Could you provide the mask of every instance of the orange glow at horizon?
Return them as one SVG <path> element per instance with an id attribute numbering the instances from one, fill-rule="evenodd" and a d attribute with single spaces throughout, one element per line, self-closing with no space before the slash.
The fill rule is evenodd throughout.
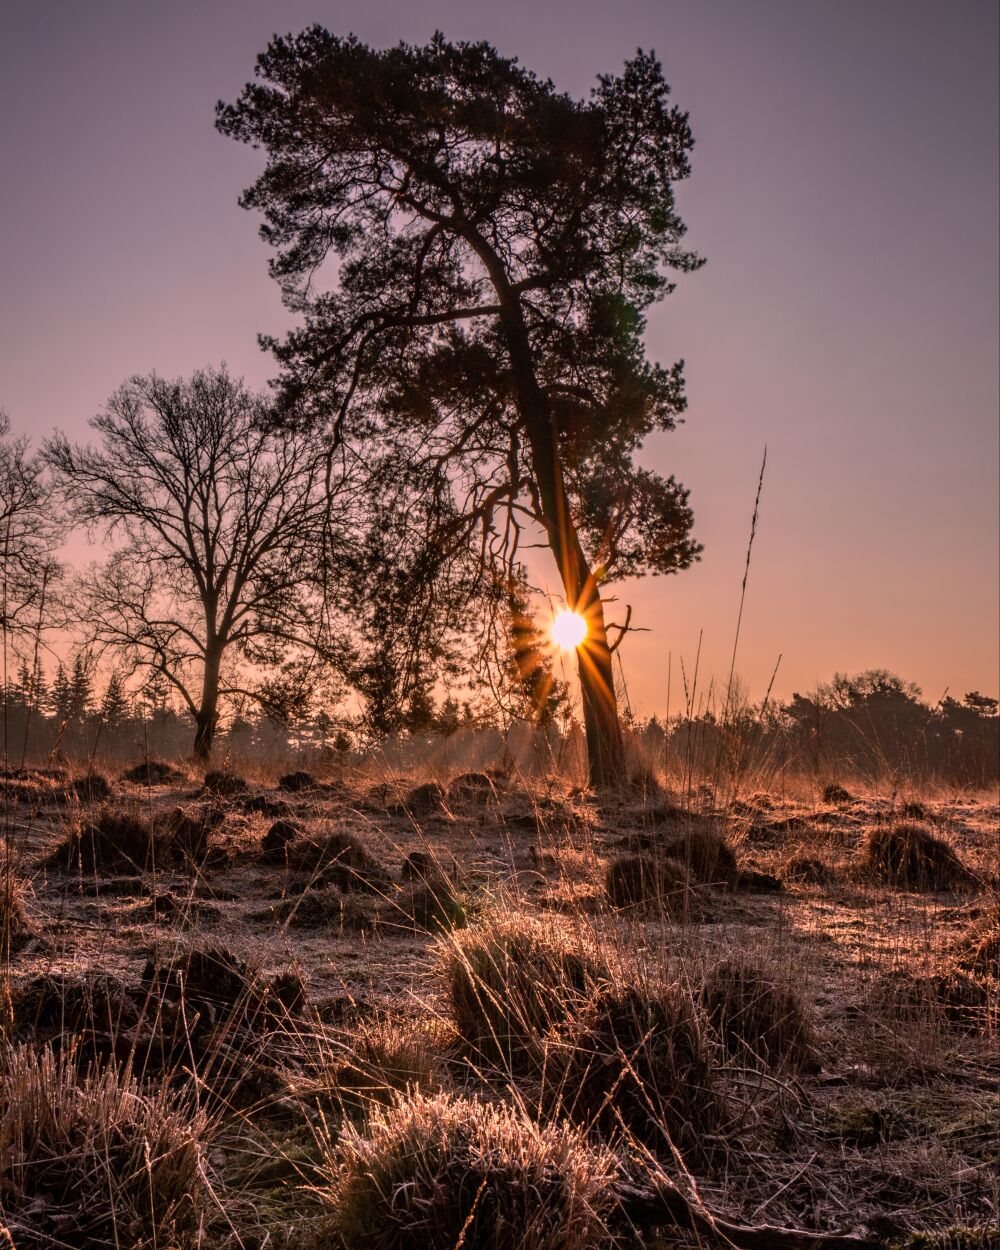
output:
<path id="1" fill-rule="evenodd" d="M 562 609 L 554 618 L 551 631 L 553 640 L 563 651 L 572 651 L 581 645 L 587 637 L 588 627 L 585 618 L 577 612 L 567 609 Z"/>

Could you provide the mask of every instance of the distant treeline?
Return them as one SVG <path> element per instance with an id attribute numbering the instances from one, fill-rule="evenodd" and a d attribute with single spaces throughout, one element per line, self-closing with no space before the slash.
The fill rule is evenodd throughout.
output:
<path id="1" fill-rule="evenodd" d="M 640 727 L 639 736 L 648 755 L 662 759 L 670 772 L 748 777 L 758 770 L 786 769 L 830 780 L 851 777 L 880 781 L 935 780 L 968 787 L 992 787 L 1000 780 L 1000 722 L 997 699 L 970 692 L 960 701 L 948 695 L 934 706 L 923 701 L 918 687 L 885 670 L 871 670 L 853 677 L 839 675 L 808 697 L 796 693 L 787 704 L 745 705 L 721 713 L 709 712 L 661 724 L 654 718 Z"/>
<path id="2" fill-rule="evenodd" d="M 716 776 L 723 785 L 782 769 L 827 780 L 854 777 L 875 780 L 936 780 L 968 787 L 990 787 L 1000 782 L 1000 719 L 997 700 L 972 691 L 960 701 L 948 696 L 932 707 L 921 699 L 919 688 L 886 671 L 874 670 L 852 677 L 839 675 L 808 698 L 796 693 L 788 703 L 740 704 L 667 719 L 625 717 L 634 768 L 663 769 L 672 778 Z M 518 766 L 572 767 L 582 752 L 581 729 L 563 692 L 558 708 L 535 723 L 537 743 L 527 749 L 532 724 L 482 703 L 424 694 L 407 709 L 403 722 L 392 734 L 374 738 L 362 719 L 323 711 L 287 723 L 257 712 L 236 716 L 219 732 L 219 755 L 250 761 L 296 756 L 316 762 L 344 760 L 360 751 L 373 751 L 403 768 L 454 754 L 499 764 L 505 754 Z M 3 718 L 4 748 L 8 766 L 57 758 L 129 761 L 144 757 L 184 758 L 191 752 L 191 717 L 171 704 L 167 688 L 154 685 L 133 698 L 115 672 L 99 696 L 83 656 L 67 668 L 60 665 L 50 685 L 38 674 L 33 681 L 25 665 L 6 691 Z"/>

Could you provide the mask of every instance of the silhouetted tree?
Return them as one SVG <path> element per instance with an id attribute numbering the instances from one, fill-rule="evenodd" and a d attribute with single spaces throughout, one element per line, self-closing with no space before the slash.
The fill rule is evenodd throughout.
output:
<path id="1" fill-rule="evenodd" d="M 221 131 L 267 151 L 267 168 L 241 201 L 265 216 L 261 235 L 277 250 L 271 264 L 288 304 L 305 322 L 281 344 L 268 340 L 283 366 L 285 402 L 317 421 L 331 420 L 335 437 L 380 434 L 408 449 L 410 463 L 434 498 L 458 500 L 459 523 L 449 512 L 439 540 L 466 544 L 478 527 L 483 557 L 513 568 L 523 523 L 540 527 L 554 556 L 568 603 L 589 620 L 589 640 L 580 650 L 580 673 L 592 779 L 597 785 L 623 780 L 625 764 L 601 585 L 617 577 L 682 570 L 698 556 L 685 489 L 637 465 L 634 457 L 648 433 L 672 429 L 684 405 L 681 365 L 665 369 L 646 360 L 642 341 L 645 309 L 672 287 L 663 270 L 691 270 L 701 262 L 679 245 L 685 229 L 675 207 L 673 183 L 687 175 L 691 137 L 686 115 L 670 106 L 661 67 L 652 55 L 638 52 L 619 76 L 602 76 L 588 100 L 575 101 L 485 44 L 451 44 L 438 34 L 425 48 L 400 45 L 381 52 L 314 26 L 297 37 L 275 38 L 257 62 L 257 77 L 235 104 L 218 106 Z M 323 290 L 319 272 L 331 254 L 341 258 L 334 288 Z"/>
<path id="2" fill-rule="evenodd" d="M 16 638 L 44 627 L 45 595 L 60 569 L 53 555 L 60 531 L 41 459 L 31 454 L 28 439 L 11 437 L 9 418 L 0 410 L 0 629 Z"/>
<path id="3" fill-rule="evenodd" d="M 117 669 L 111 673 L 101 701 L 100 718 L 103 731 L 112 741 L 121 733 L 130 716 L 130 703 L 121 674 Z"/>
<path id="4" fill-rule="evenodd" d="M 288 654 L 313 653 L 331 660 L 338 653 L 315 569 L 315 553 L 346 510 L 345 480 L 313 439 L 270 432 L 268 404 L 222 370 L 195 373 L 189 381 L 168 381 L 155 375 L 133 378 L 112 395 L 104 412 L 90 423 L 101 439 L 100 447 L 72 447 L 62 435 L 46 444 L 46 453 L 77 524 L 101 528 L 125 541 L 81 589 L 81 614 L 90 626 L 95 647 L 122 651 L 133 667 L 166 682 L 180 697 L 195 723 L 194 756 L 208 757 L 219 716 L 219 698 L 238 694 L 260 700 L 271 688 L 244 687 L 234 678 L 233 659 L 272 669 Z"/>

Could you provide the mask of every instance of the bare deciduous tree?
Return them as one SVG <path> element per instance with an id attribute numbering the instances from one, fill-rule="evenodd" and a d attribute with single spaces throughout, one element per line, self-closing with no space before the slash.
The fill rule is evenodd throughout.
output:
<path id="1" fill-rule="evenodd" d="M 83 580 L 78 612 L 91 628 L 94 646 L 124 652 L 133 670 L 159 674 L 177 692 L 195 722 L 194 757 L 204 760 L 210 753 L 222 698 L 240 693 L 272 706 L 283 677 L 295 676 L 301 684 L 317 661 L 331 661 L 338 652 L 317 558 L 322 541 L 337 533 L 349 507 L 346 475 L 314 439 L 268 431 L 267 403 L 222 369 L 195 373 L 189 381 L 168 381 L 156 375 L 134 377 L 121 387 L 91 424 L 100 437 L 100 447 L 77 447 L 58 434 L 44 448 L 75 522 L 119 542 L 108 561 Z M 238 681 L 238 662 L 266 670 L 255 684 Z"/>
<path id="2" fill-rule="evenodd" d="M 53 553 L 60 533 L 51 509 L 51 490 L 44 476 L 44 467 L 39 457 L 31 455 L 27 437 L 11 438 L 9 418 L 0 411 L 0 564 L 2 568 L 0 619 L 5 636 L 16 636 L 37 630 L 47 587 L 58 568 Z"/>

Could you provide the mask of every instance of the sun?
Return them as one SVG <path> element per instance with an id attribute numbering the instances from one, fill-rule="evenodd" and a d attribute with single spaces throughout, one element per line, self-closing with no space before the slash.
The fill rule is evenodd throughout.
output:
<path id="1" fill-rule="evenodd" d="M 552 639 L 563 650 L 570 651 L 580 646 L 586 638 L 588 630 L 587 622 L 582 615 L 572 610 L 564 609 L 556 615 L 552 625 Z"/>

